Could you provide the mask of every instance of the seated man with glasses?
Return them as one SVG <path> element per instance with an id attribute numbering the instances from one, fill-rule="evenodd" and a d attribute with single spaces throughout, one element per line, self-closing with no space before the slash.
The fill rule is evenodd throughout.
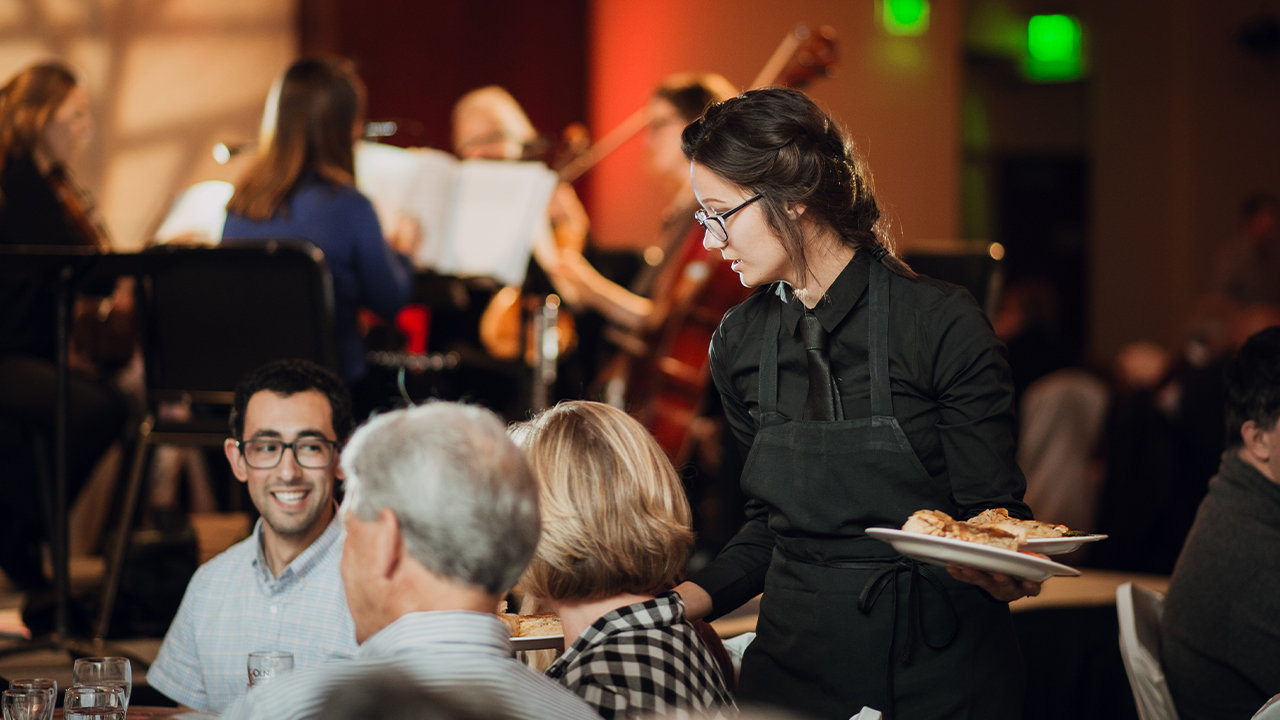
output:
<path id="1" fill-rule="evenodd" d="M 243 380 L 236 391 L 230 420 L 235 438 L 227 440 L 224 448 L 234 475 L 245 484 L 261 517 L 251 536 L 202 566 L 191 580 L 177 615 L 148 674 L 148 684 L 184 706 L 219 714 L 247 691 L 247 654 L 264 649 L 291 652 L 297 669 L 352 656 L 357 648 L 354 625 L 338 570 L 343 549 L 333 494 L 335 479 L 343 477 L 337 454 L 353 425 L 350 399 L 344 383 L 328 370 L 304 360 L 282 360 L 267 364 Z"/>

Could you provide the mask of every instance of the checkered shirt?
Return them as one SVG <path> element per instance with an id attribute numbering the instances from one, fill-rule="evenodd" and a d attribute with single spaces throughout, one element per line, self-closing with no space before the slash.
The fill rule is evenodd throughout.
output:
<path id="1" fill-rule="evenodd" d="M 247 691 L 247 654 L 261 650 L 287 651 L 294 655 L 295 671 L 334 660 L 352 657 L 357 649 L 354 626 L 339 571 L 343 541 L 339 521 L 336 516 L 323 533 L 276 577 L 272 577 L 261 546 L 262 523 L 259 519 L 252 535 L 200 567 L 190 582 L 178 612 L 147 675 L 147 683 L 175 701 L 198 710 L 220 713 Z"/>
<path id="2" fill-rule="evenodd" d="M 688 717 L 689 713 L 705 712 L 705 718 L 736 718 L 737 710 L 714 658 L 693 627 L 684 620 L 684 605 L 677 594 L 669 594 L 656 599 L 619 608 L 603 616 L 581 634 L 567 651 L 545 673 L 582 697 L 607 720 L 623 720 L 650 713 L 669 713 L 671 717 Z"/>

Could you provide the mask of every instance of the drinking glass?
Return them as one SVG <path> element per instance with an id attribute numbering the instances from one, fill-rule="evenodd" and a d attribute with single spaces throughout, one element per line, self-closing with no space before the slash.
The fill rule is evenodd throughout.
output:
<path id="1" fill-rule="evenodd" d="M 63 720 L 125 720 L 125 706 L 123 685 L 115 684 L 111 685 L 92 685 L 74 686 L 65 692 Z"/>
<path id="2" fill-rule="evenodd" d="M 110 684 L 119 684 L 124 688 L 123 706 L 126 710 L 131 693 L 131 669 L 129 659 L 121 657 L 90 657 L 76 660 L 73 669 L 73 686 L 83 685 L 88 686 Z"/>
<path id="3" fill-rule="evenodd" d="M 20 690 L 38 690 L 47 689 L 52 691 L 56 699 L 57 695 L 57 683 L 55 679 L 45 678 L 18 678 L 9 680 L 9 689 Z"/>
<path id="4" fill-rule="evenodd" d="M 294 659 L 291 653 L 279 651 L 258 651 L 249 653 L 247 664 L 249 683 L 249 688 L 264 684 L 280 676 L 287 674 L 292 671 L 294 664 Z"/>
<path id="5" fill-rule="evenodd" d="M 0 694 L 0 705 L 4 720 L 51 720 L 54 711 L 55 699 L 54 690 L 48 688 L 30 689 L 11 689 Z"/>

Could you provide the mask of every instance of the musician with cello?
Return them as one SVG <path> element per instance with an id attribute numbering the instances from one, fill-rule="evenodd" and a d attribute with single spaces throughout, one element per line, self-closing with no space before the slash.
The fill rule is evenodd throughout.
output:
<path id="1" fill-rule="evenodd" d="M 67 167 L 83 152 L 92 130 L 88 93 L 74 71 L 59 62 L 45 62 L 25 68 L 0 89 L 0 243 L 8 245 L 87 246 L 107 253 L 111 247 L 87 195 L 75 185 Z M 39 463 L 51 469 L 56 389 L 55 278 L 24 276 L 12 267 L 0 269 L 0 492 L 10 510 L 0 528 L 0 568 L 22 588 L 47 589 L 40 556 Z M 70 345 L 68 477 L 70 498 L 86 480 L 99 456 L 120 436 L 128 416 L 126 401 L 107 380 L 131 359 L 135 345 L 131 322 L 132 286 L 128 282 L 108 283 L 104 287 L 86 288 L 90 295 L 77 297 Z M 32 437 L 43 436 L 43 453 Z"/>

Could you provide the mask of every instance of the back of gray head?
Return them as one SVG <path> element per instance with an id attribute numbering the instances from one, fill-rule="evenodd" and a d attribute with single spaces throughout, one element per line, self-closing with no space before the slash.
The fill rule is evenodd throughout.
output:
<path id="1" fill-rule="evenodd" d="M 540 530 L 536 485 L 523 454 L 508 437 L 502 421 L 486 409 L 453 403 L 437 402 L 380 415 L 358 429 L 342 456 L 347 495 L 343 505 L 364 521 L 374 520 L 384 508 L 390 508 L 399 520 L 408 553 L 431 572 L 498 594 L 513 586 L 534 554 Z"/>

